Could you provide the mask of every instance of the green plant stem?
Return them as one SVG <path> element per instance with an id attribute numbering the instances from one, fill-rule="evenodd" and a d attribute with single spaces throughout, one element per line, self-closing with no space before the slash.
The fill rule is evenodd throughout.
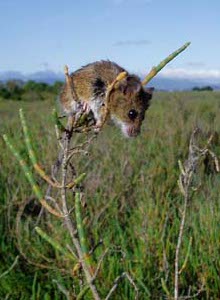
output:
<path id="1" fill-rule="evenodd" d="M 55 124 L 56 126 L 57 124 L 58 129 L 62 132 L 66 131 L 65 127 L 64 126 L 61 122 L 58 116 L 58 114 L 56 110 L 57 109 L 53 109 L 52 114 Z"/>
<path id="2" fill-rule="evenodd" d="M 19 163 L 27 179 L 31 186 L 33 191 L 40 202 L 49 212 L 59 217 L 61 217 L 61 215 L 54 209 L 43 199 L 43 195 L 33 176 L 31 171 L 29 167 L 26 163 L 25 160 L 23 160 L 21 156 L 13 144 L 7 136 L 5 133 L 3 136 L 3 138 L 6 144 Z"/>
<path id="3" fill-rule="evenodd" d="M 73 188 L 72 187 L 77 185 L 82 182 L 85 178 L 86 177 L 86 173 L 84 173 L 80 174 L 76 179 L 75 178 L 73 182 L 69 183 L 68 183 L 66 187 L 69 189 Z"/>
<path id="4" fill-rule="evenodd" d="M 20 109 L 19 112 L 21 122 L 24 135 L 25 143 L 28 151 L 29 157 L 34 168 L 43 179 L 51 185 L 56 187 L 60 186 L 59 185 L 52 181 L 50 178 L 38 163 L 37 160 L 37 158 L 33 149 L 28 128 L 26 122 L 24 114 L 22 109 Z"/>
<path id="5" fill-rule="evenodd" d="M 158 72 L 160 72 L 162 68 L 163 68 L 172 60 L 187 48 L 190 44 L 190 42 L 189 42 L 185 44 L 177 50 L 171 54 L 157 65 L 156 67 L 153 67 L 149 74 L 148 74 L 142 82 L 142 85 L 146 85 L 152 78 L 156 76 Z"/>
<path id="6" fill-rule="evenodd" d="M 78 295 L 76 299 L 76 300 L 80 300 L 83 299 L 83 298 L 85 295 L 89 290 L 89 285 L 86 285 L 81 291 Z"/>
<path id="7" fill-rule="evenodd" d="M 67 176 L 68 158 L 68 154 L 70 143 L 70 136 L 66 133 L 63 140 L 63 147 L 62 145 L 63 150 L 62 171 L 62 187 L 61 192 L 62 208 L 64 215 L 64 221 L 72 239 L 72 241 L 76 249 L 78 257 L 83 269 L 87 283 L 88 284 L 91 291 L 94 299 L 97 300 L 101 300 L 101 299 L 98 292 L 96 287 L 93 282 L 93 273 L 91 267 L 88 263 L 83 254 L 83 252 L 81 248 L 80 242 L 78 238 L 75 234 L 75 227 L 70 216 L 70 215 L 67 202 L 67 194 L 66 182 Z"/>
<path id="8" fill-rule="evenodd" d="M 78 192 L 76 192 L 75 197 L 75 211 L 77 227 L 80 243 L 84 259 L 87 265 L 91 268 L 91 257 L 89 254 L 88 246 L 87 245 L 87 241 L 84 229 L 84 226 L 82 221 L 81 206 L 80 193 Z"/>
<path id="9" fill-rule="evenodd" d="M 28 130 L 28 129 L 24 115 L 23 110 L 21 109 L 19 109 L 19 114 L 23 131 L 24 133 L 24 137 L 26 145 L 30 159 L 33 165 L 37 164 L 37 159 L 32 146 L 30 136 Z"/>
<path id="10" fill-rule="evenodd" d="M 40 228 L 39 227 L 35 227 L 36 232 L 45 240 L 56 250 L 61 253 L 68 258 L 74 261 L 75 263 L 76 261 L 76 259 L 68 252 L 56 241 L 53 239 L 46 233 Z"/>

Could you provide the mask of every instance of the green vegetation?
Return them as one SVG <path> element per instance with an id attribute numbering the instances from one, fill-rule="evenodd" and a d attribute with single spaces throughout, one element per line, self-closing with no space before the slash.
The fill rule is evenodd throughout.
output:
<path id="1" fill-rule="evenodd" d="M 213 88 L 210 86 L 205 86 L 201 87 L 195 87 L 191 90 L 196 91 L 202 91 L 200 92 L 205 91 L 213 91 Z"/>
<path id="2" fill-rule="evenodd" d="M 77 159 L 74 163 L 79 173 L 86 172 L 85 193 L 86 208 L 82 211 L 84 223 L 90 248 L 103 239 L 103 245 L 96 250 L 94 257 L 96 261 L 106 247 L 110 249 L 104 260 L 98 280 L 98 288 L 102 296 L 106 295 L 112 286 L 115 279 L 125 271 L 131 275 L 139 290 L 139 299 L 165 299 L 169 294 L 173 296 L 174 282 L 174 261 L 183 204 L 183 197 L 178 187 L 177 181 L 180 173 L 178 160 L 184 161 L 187 157 L 190 134 L 197 124 L 206 134 L 210 131 L 220 133 L 220 92 L 206 92 L 156 93 L 146 117 L 145 124 L 142 129 L 142 133 L 137 139 L 125 139 L 115 127 L 106 126 L 95 141 L 90 146 L 90 157 Z M 79 279 L 75 263 L 66 247 L 71 241 L 60 220 L 53 216 L 44 213 L 38 220 L 40 206 L 19 166 L 7 148 L 2 138 L 0 138 L 0 253 L 0 299 L 45 300 L 66 299 L 58 286 L 62 286 L 73 293 L 79 294 Z M 202 163 L 196 178 L 198 188 L 193 194 L 187 209 L 186 222 L 180 254 L 180 267 L 187 257 L 186 263 L 180 275 L 180 295 L 186 296 L 190 290 L 192 295 L 201 289 L 201 294 L 195 299 L 218 299 L 220 292 L 219 272 L 220 268 L 220 237 L 219 233 L 220 207 L 219 202 L 220 176 L 212 170 L 206 171 Z M 27 101 L 22 95 L 18 102 L 12 99 L 0 100 L 0 134 L 9 133 L 22 156 L 29 160 L 20 127 L 18 112 L 20 107 L 24 109 L 32 136 L 35 137 L 33 146 L 40 162 L 49 174 L 51 166 L 57 158 L 57 146 L 52 113 L 55 95 L 50 91 L 41 91 L 45 101 Z M 127 280 L 122 280 L 111 299 L 119 300 L 134 299 L 135 291 Z M 212 149 L 220 158 L 220 146 L 217 139 Z M 45 192 L 48 186 L 36 176 L 37 182 Z M 73 137 L 74 143 L 80 142 L 81 136 L 76 133 Z M 43 230 L 40 235 L 34 229 L 36 225 Z M 89 293 L 83 299 L 92 299 Z"/>
<path id="3" fill-rule="evenodd" d="M 52 94 L 56 95 L 58 94 L 63 83 L 58 81 L 51 85 L 45 84 L 47 83 L 39 82 L 39 83 L 31 80 L 26 82 L 23 82 L 19 80 L 10 80 L 5 83 L 0 83 L 0 99 L 5 99 L 30 101 L 44 100 L 49 98 L 47 97 L 51 95 Z"/>

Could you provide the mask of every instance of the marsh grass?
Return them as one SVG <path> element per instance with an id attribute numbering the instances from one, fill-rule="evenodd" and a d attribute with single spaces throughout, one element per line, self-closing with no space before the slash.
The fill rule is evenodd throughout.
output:
<path id="1" fill-rule="evenodd" d="M 187 156 L 189 138 L 194 127 L 199 126 L 204 132 L 215 131 L 220 132 L 220 92 L 181 92 L 177 93 L 156 93 L 149 110 L 140 137 L 133 139 L 124 139 L 115 127 L 106 126 L 97 139 L 90 147 L 90 157 L 87 164 L 83 159 L 74 161 L 77 169 L 88 174 L 85 183 L 85 197 L 87 205 L 83 215 L 87 234 L 90 238 L 90 245 L 94 245 L 103 238 L 103 246 L 98 248 L 95 253 L 96 261 L 107 246 L 110 250 L 104 261 L 99 278 L 98 287 L 102 295 L 106 295 L 116 277 L 125 271 L 132 275 L 139 289 L 140 299 L 164 299 L 168 294 L 173 295 L 174 285 L 174 264 L 176 244 L 180 222 L 183 199 L 177 184 L 179 173 L 178 160 L 184 160 Z M 73 262 L 54 249 L 34 231 L 39 209 L 35 198 L 19 167 L 7 149 L 2 139 L 0 139 L 0 217 L 0 242 L 1 248 L 0 275 L 12 265 L 18 254 L 18 262 L 8 274 L 0 279 L 0 299 L 66 299 L 57 286 L 56 281 L 74 294 L 74 286 L 78 294 L 78 280 L 71 270 L 74 266 Z M 219 257 L 220 253 L 220 206 L 219 202 L 220 180 L 219 174 L 205 175 L 203 165 L 197 175 L 198 189 L 191 199 L 188 207 L 180 259 L 180 267 L 183 263 L 192 240 L 186 265 L 179 278 L 179 294 L 185 296 L 190 291 L 193 295 L 203 284 L 204 288 L 197 299 L 218 299 L 220 294 L 220 283 L 219 279 L 220 265 Z M 12 136 L 23 157 L 27 157 L 18 118 L 18 109 L 23 106 L 34 140 L 34 146 L 39 160 L 49 172 L 58 152 L 51 114 L 54 103 L 50 100 L 30 103 L 19 101 L 0 101 L 0 134 L 7 132 Z M 69 238 L 64 229 L 55 218 L 43 215 L 39 225 L 62 245 L 70 243 Z M 130 284 L 124 279 L 111 299 L 134 299 L 134 291 Z M 23 202 L 28 203 L 20 217 L 20 234 L 16 230 L 16 218 Z M 212 148 L 220 158 L 220 146 L 217 142 Z M 26 258 L 19 253 L 19 239 Z M 38 178 L 38 182 L 45 191 L 47 186 Z M 89 293 L 84 299 L 92 299 Z M 80 141 L 80 136 L 76 135 L 76 141 Z"/>

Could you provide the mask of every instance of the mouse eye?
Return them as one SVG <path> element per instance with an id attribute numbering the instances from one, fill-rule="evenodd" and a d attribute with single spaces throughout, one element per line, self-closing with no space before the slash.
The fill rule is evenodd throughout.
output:
<path id="1" fill-rule="evenodd" d="M 133 120 L 137 117 L 138 113 L 136 110 L 133 109 L 129 111 L 128 116 L 131 120 Z"/>

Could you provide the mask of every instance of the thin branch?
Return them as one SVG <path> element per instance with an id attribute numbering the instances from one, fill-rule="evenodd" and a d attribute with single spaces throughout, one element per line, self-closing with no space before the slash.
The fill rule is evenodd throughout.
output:
<path id="1" fill-rule="evenodd" d="M 92 255 L 96 250 L 99 246 L 103 245 L 103 240 L 102 239 L 90 250 L 89 254 Z"/>
<path id="2" fill-rule="evenodd" d="M 181 274 L 186 267 L 188 260 L 191 248 L 192 242 L 192 237 L 190 237 L 190 239 L 187 251 L 184 262 L 180 270 L 179 269 L 179 274 Z"/>
<path id="3" fill-rule="evenodd" d="M 174 52 L 165 59 L 158 64 L 157 66 L 152 68 L 152 69 L 142 82 L 142 85 L 146 85 L 152 78 L 156 76 L 159 71 L 163 68 L 171 61 L 182 52 L 190 45 L 190 42 L 189 42 L 185 44 L 180 48 Z"/>
<path id="4" fill-rule="evenodd" d="M 29 167 L 18 152 L 13 144 L 5 134 L 4 133 L 3 138 L 4 140 L 9 149 L 10 149 L 12 153 L 18 161 L 25 175 L 31 186 L 33 191 L 41 204 L 44 207 L 52 214 L 58 217 L 62 217 L 62 215 L 49 205 L 45 199 L 44 199 L 41 191 L 35 180 Z"/>
<path id="5" fill-rule="evenodd" d="M 79 260 L 81 262 L 82 266 L 87 282 L 95 300 L 99 300 L 101 299 L 99 295 L 95 285 L 94 285 L 92 280 L 92 276 L 85 260 L 84 257 L 79 241 L 76 237 L 75 234 L 75 230 L 76 230 L 70 217 L 67 202 L 67 197 L 66 193 L 67 191 L 66 187 L 67 171 L 67 165 L 68 153 L 70 146 L 70 138 L 71 136 L 66 133 L 65 133 L 63 141 L 63 149 L 64 149 L 63 153 L 62 170 L 62 184 L 63 188 L 61 190 L 62 205 L 62 209 L 64 214 L 64 221 L 72 239 L 72 241 L 76 249 Z"/>
<path id="6" fill-rule="evenodd" d="M 69 259 L 70 259 L 75 262 L 76 262 L 76 261 L 75 257 L 70 254 L 70 253 L 66 251 L 66 249 L 61 246 L 61 245 L 45 232 L 40 228 L 39 227 L 35 227 L 36 232 L 45 240 L 56 250 L 61 253 L 66 257 Z"/>
<path id="7" fill-rule="evenodd" d="M 68 290 L 65 290 L 67 289 L 56 280 L 54 279 L 51 281 L 54 282 L 57 286 L 60 291 L 64 294 L 67 300 L 71 300 L 70 294 Z"/>
<path id="8" fill-rule="evenodd" d="M 57 201 L 57 200 L 50 196 L 45 195 L 45 199 L 48 201 L 54 202 L 53 203 L 59 213 L 62 215 L 62 211 Z"/>
<path id="9" fill-rule="evenodd" d="M 196 298 L 204 291 L 204 284 L 202 284 L 202 285 L 196 293 L 191 296 L 185 296 L 179 297 L 179 299 L 177 300 L 186 300 Z"/>
<path id="10" fill-rule="evenodd" d="M 24 138 L 26 145 L 28 151 L 29 157 L 34 168 L 39 175 L 49 184 L 54 187 L 59 187 L 59 183 L 52 180 L 51 179 L 37 162 L 37 158 L 33 149 L 29 133 L 24 114 L 22 109 L 20 109 L 19 112 L 21 123 L 24 135 Z"/>
<path id="11" fill-rule="evenodd" d="M 166 249 L 165 244 L 165 237 L 167 225 L 168 223 L 169 215 L 167 212 L 165 219 L 163 227 L 161 239 L 163 250 L 163 268 L 165 275 L 165 282 L 167 282 L 169 274 L 169 263 L 167 259 Z"/>
<path id="12" fill-rule="evenodd" d="M 130 283 L 134 288 L 136 293 L 135 296 L 135 300 L 139 299 L 138 298 L 138 289 L 133 280 L 129 274 L 125 272 L 124 271 L 121 275 L 116 278 L 112 287 L 106 297 L 105 300 L 109 300 L 114 292 L 117 288 L 120 282 L 125 278 L 127 278 Z"/>
<path id="13" fill-rule="evenodd" d="M 187 208 L 191 195 L 191 191 L 196 189 L 192 187 L 193 178 L 194 174 L 195 174 L 202 157 L 204 157 L 210 151 L 209 148 L 213 138 L 213 135 L 210 136 L 204 148 L 199 148 L 196 144 L 196 136 L 199 132 L 199 128 L 195 128 L 191 136 L 189 146 L 189 152 L 188 157 L 183 166 L 181 162 L 179 162 L 180 172 L 178 183 L 180 190 L 184 197 L 183 209 L 181 212 L 181 219 L 176 249 L 175 256 L 175 268 L 174 291 L 174 300 L 180 299 L 179 294 L 179 276 L 182 272 L 186 266 L 186 265 L 191 247 L 191 240 L 190 240 L 186 256 L 183 264 L 180 270 L 179 269 L 180 252 L 183 239 L 183 236 L 186 218 Z M 215 155 L 212 155 L 213 159 L 215 159 Z M 182 297 L 186 300 L 187 298 Z"/>
<path id="14" fill-rule="evenodd" d="M 20 225 L 22 224 L 21 219 L 23 213 L 26 205 L 27 205 L 27 201 L 25 201 L 21 203 L 17 213 L 16 220 L 16 231 L 17 247 L 20 253 L 23 257 L 28 263 L 37 267 L 41 269 L 47 269 L 58 270 L 69 275 L 69 272 L 62 270 L 64 269 L 57 268 L 52 264 L 51 263 L 47 265 L 45 264 L 39 263 L 39 261 L 36 262 L 31 260 L 28 256 L 25 251 L 26 251 L 30 254 L 29 248 L 27 246 L 23 248 L 24 238 L 21 234 Z"/>
<path id="15" fill-rule="evenodd" d="M 7 273 L 11 273 L 10 272 L 16 265 L 18 263 L 19 255 L 17 256 L 16 257 L 14 261 L 10 267 L 4 272 L 1 274 L 0 275 L 0 279 L 7 275 L 9 274 Z"/>
<path id="16" fill-rule="evenodd" d="M 78 233 L 79 237 L 79 241 L 80 243 L 81 249 L 83 256 L 85 262 L 89 268 L 90 270 L 91 268 L 91 263 L 92 265 L 91 258 L 91 257 L 89 253 L 87 242 L 85 235 L 84 227 L 83 225 L 81 211 L 81 197 L 79 192 L 76 192 L 75 195 L 75 213 L 77 228 Z"/>
<path id="17" fill-rule="evenodd" d="M 93 280 L 94 282 L 97 277 L 101 267 L 101 265 L 103 261 L 109 250 L 108 247 L 103 253 L 101 256 L 97 265 L 97 267 L 94 273 L 93 278 Z"/>
<path id="18" fill-rule="evenodd" d="M 178 296 L 179 290 L 179 258 L 180 250 L 182 242 L 184 226 L 185 225 L 186 213 L 188 203 L 189 199 L 189 195 L 188 192 L 186 192 L 184 200 L 184 208 L 182 214 L 180 226 L 179 230 L 179 234 L 177 244 L 175 256 L 175 280 L 174 299 L 177 300 L 178 300 L 179 294 Z"/>

